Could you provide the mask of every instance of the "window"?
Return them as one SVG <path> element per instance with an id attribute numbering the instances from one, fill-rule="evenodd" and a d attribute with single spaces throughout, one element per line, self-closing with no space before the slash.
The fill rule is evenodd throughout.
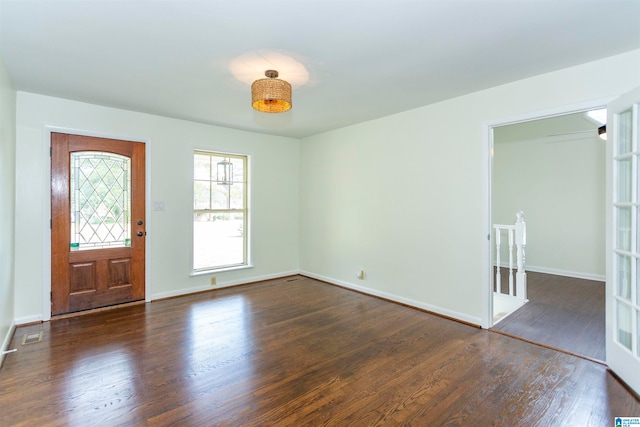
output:
<path id="1" fill-rule="evenodd" d="M 247 156 L 201 151 L 195 150 L 194 155 L 194 197 L 193 248 L 193 272 L 221 269 L 247 265 L 247 221 L 248 217 L 247 200 Z"/>

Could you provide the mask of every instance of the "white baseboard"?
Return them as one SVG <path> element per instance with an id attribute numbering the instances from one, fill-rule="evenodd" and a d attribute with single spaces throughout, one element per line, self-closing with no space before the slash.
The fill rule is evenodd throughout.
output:
<path id="1" fill-rule="evenodd" d="M 605 282 L 606 278 L 604 275 L 600 275 L 588 273 L 577 272 L 558 269 L 549 268 L 536 266 L 527 266 L 526 270 L 530 271 L 563 276 L 589 280 Z"/>
<path id="2" fill-rule="evenodd" d="M 27 316 L 15 319 L 15 325 L 18 326 L 32 323 L 41 322 L 43 321 L 43 317 L 40 313 L 39 315 L 35 315 Z"/>
<path id="3" fill-rule="evenodd" d="M 6 335 L 3 340 L 2 345 L 0 348 L 0 365 L 1 367 L 5 356 L 4 352 L 7 351 L 10 343 L 15 331 L 16 325 L 15 321 L 13 321 L 10 326 L 8 330 Z"/>
<path id="4" fill-rule="evenodd" d="M 210 291 L 218 289 L 241 285 L 249 283 L 281 278 L 298 274 L 300 274 L 300 270 L 293 270 L 267 275 L 257 276 L 235 280 L 222 282 L 218 282 L 216 286 L 212 286 L 208 285 L 171 291 L 152 294 L 151 301 L 161 299 L 174 297 L 206 291 Z"/>
<path id="5" fill-rule="evenodd" d="M 362 286 L 306 271 L 300 271 L 299 274 L 357 291 L 369 295 L 378 297 L 417 308 L 476 325 L 480 326 L 482 322 L 480 317 L 470 316 L 466 314 L 457 312 L 440 307 L 385 292 Z"/>
<path id="6" fill-rule="evenodd" d="M 235 286 L 267 280 L 277 279 L 299 274 L 357 291 L 424 310 L 476 325 L 481 325 L 481 318 L 450 310 L 430 304 L 362 286 L 306 271 L 296 270 L 292 270 L 273 274 L 258 276 L 223 282 L 219 282 L 215 287 L 209 286 L 202 286 L 152 294 L 151 301 L 155 300 L 174 297 Z M 42 315 L 36 315 L 20 318 L 15 320 L 15 325 L 20 325 L 42 321 Z"/>
<path id="7" fill-rule="evenodd" d="M 152 293 L 151 298 L 149 301 L 166 298 L 174 297 L 184 295 L 234 286 L 260 281 L 280 278 L 295 275 L 301 272 L 298 270 L 292 270 L 269 275 L 257 276 L 234 281 L 220 282 L 214 287 L 212 286 L 203 286 L 153 294 Z M 42 322 L 44 317 L 41 313 L 37 315 L 27 316 L 15 319 L 14 324 L 18 326 L 31 323 Z"/>
<path id="8" fill-rule="evenodd" d="M 527 271 L 543 273 L 575 278 L 589 280 L 605 282 L 606 278 L 604 275 L 600 275 L 589 273 L 578 272 L 544 267 L 528 265 L 526 265 L 525 270 Z M 501 263 L 501 268 L 509 268 L 508 264 Z M 514 274 L 516 269 L 514 266 Z"/>

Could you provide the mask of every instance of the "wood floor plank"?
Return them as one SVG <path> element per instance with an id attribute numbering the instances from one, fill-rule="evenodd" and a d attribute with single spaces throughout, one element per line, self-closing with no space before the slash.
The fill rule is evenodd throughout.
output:
<path id="1" fill-rule="evenodd" d="M 528 303 L 495 325 L 493 329 L 566 351 L 601 361 L 605 361 L 605 286 L 604 282 L 527 271 Z M 508 288 L 506 278 L 509 272 L 503 268 L 502 279 L 502 290 Z"/>
<path id="2" fill-rule="evenodd" d="M 89 425 L 132 426 L 373 426 L 377 425 L 456 426 L 476 425 L 523 426 L 573 425 L 598 426 L 612 425 L 613 416 L 640 416 L 640 404 L 603 365 L 296 275 L 295 280 L 280 279 L 63 319 L 18 328 L 11 345 L 19 351 L 8 355 L 0 372 L 0 426 L 84 426 Z M 43 342 L 20 346 L 23 334 L 43 331 Z"/>

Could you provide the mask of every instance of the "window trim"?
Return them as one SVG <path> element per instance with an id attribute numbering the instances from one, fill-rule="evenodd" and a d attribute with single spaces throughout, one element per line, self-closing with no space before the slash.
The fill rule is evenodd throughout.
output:
<path id="1" fill-rule="evenodd" d="M 197 276 L 221 272 L 245 269 L 254 267 L 251 254 L 251 241 L 250 218 L 251 212 L 250 193 L 250 173 L 251 159 L 249 154 L 235 153 L 212 150 L 194 148 L 192 154 L 192 176 L 191 180 L 192 190 L 191 205 L 191 268 L 190 276 Z M 195 257 L 194 234 L 194 214 L 197 213 L 243 213 L 243 262 L 235 264 L 228 264 L 217 266 L 212 266 L 201 268 L 194 268 Z M 195 157 L 198 154 L 212 157 L 216 156 L 218 157 L 240 159 L 244 161 L 243 182 L 243 201 L 244 209 L 195 209 L 195 193 L 194 184 L 196 180 L 194 163 Z"/>

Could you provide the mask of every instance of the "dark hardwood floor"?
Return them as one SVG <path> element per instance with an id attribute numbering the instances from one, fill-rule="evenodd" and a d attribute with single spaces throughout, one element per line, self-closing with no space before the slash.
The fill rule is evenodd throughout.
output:
<path id="1" fill-rule="evenodd" d="M 640 416 L 640 403 L 600 364 L 303 277 L 298 276 L 127 307 L 18 328 L 11 346 L 19 351 L 8 354 L 0 373 L 0 426 L 350 426 L 401 425 L 428 426 L 549 426 L 554 425 L 611 426 L 615 416 Z M 21 345 L 23 336 L 43 331 L 43 342 Z"/>
<path id="2" fill-rule="evenodd" d="M 603 282 L 532 272 L 527 272 L 528 303 L 495 325 L 493 329 L 576 354 L 599 360 L 605 361 L 605 286 Z"/>

